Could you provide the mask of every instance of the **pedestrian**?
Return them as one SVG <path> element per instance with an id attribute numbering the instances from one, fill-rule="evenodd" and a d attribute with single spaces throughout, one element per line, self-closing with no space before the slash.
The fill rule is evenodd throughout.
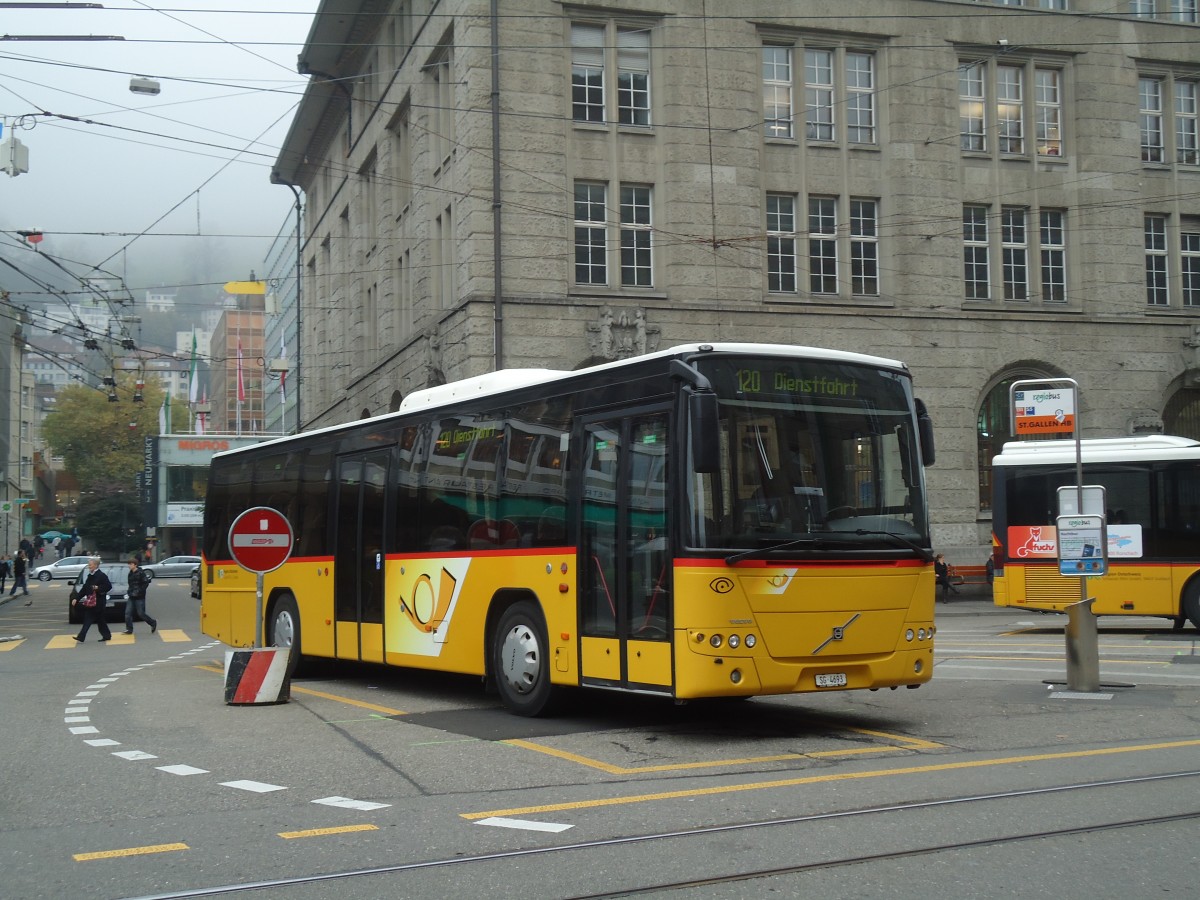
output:
<path id="1" fill-rule="evenodd" d="M 28 559 L 24 550 L 19 550 L 16 557 L 12 560 L 12 567 L 14 582 L 9 596 L 15 596 L 18 589 L 22 590 L 25 596 L 29 595 L 27 584 L 27 577 L 29 565 Z M 32 599 L 26 603 L 27 606 L 32 604 Z"/>
<path id="2" fill-rule="evenodd" d="M 135 614 L 139 619 L 148 623 L 152 634 L 157 631 L 157 621 L 146 612 L 146 593 L 152 577 L 140 566 L 138 555 L 134 554 L 128 561 L 129 566 L 128 587 L 125 609 L 125 634 L 129 635 L 133 634 L 133 623 Z"/>
<path id="3" fill-rule="evenodd" d="M 12 575 L 12 566 L 8 554 L 4 554 L 0 559 L 0 595 L 4 592 L 7 579 Z"/>
<path id="4" fill-rule="evenodd" d="M 943 602 L 948 602 L 950 592 L 958 593 L 957 589 L 951 582 L 949 565 L 946 563 L 944 554 L 940 553 L 935 556 L 934 565 L 937 585 L 941 590 L 941 598 Z"/>
<path id="5" fill-rule="evenodd" d="M 108 593 L 113 589 L 110 580 L 100 567 L 99 557 L 93 557 L 88 560 L 87 578 L 77 586 L 75 591 L 76 597 L 71 602 L 82 609 L 83 626 L 79 634 L 74 638 L 78 642 L 84 642 L 88 631 L 92 624 L 96 624 L 101 634 L 100 641 L 105 642 L 111 639 L 112 635 L 105 619 Z"/>

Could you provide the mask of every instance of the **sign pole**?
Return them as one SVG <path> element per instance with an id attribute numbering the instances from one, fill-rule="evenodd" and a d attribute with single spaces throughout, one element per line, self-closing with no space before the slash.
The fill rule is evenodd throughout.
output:
<path id="1" fill-rule="evenodd" d="M 299 645 L 286 648 L 264 648 L 264 575 L 282 566 L 291 555 L 294 539 L 294 532 L 288 519 L 280 512 L 269 507 L 254 507 L 243 512 L 235 518 L 228 531 L 228 547 L 236 563 L 244 569 L 255 574 L 255 632 L 253 649 L 227 651 L 225 697 L 229 704 L 281 703 L 288 701 L 290 694 L 290 672 L 300 651 Z"/>
<path id="2" fill-rule="evenodd" d="M 1070 378 L 1018 379 L 1009 388 L 1012 433 L 1014 437 L 1073 433 L 1076 447 L 1076 511 L 1081 517 L 1084 512 L 1084 493 L 1081 436 L 1081 427 L 1077 410 L 1079 395 L 1078 383 Z M 1080 600 L 1067 606 L 1068 620 L 1065 635 L 1068 691 L 1096 694 L 1100 688 L 1098 653 L 1098 633 L 1096 617 L 1090 612 L 1095 599 L 1088 596 L 1086 567 L 1079 567 Z M 1060 561 L 1062 557 L 1062 533 L 1058 537 Z M 1108 547 L 1102 545 L 1100 552 L 1106 556 Z M 1100 513 L 1102 531 L 1104 509 Z M 1066 574 L 1060 562 L 1060 574 Z"/>

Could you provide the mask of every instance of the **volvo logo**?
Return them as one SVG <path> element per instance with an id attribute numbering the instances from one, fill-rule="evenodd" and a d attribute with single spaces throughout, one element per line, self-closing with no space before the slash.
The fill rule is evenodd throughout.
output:
<path id="1" fill-rule="evenodd" d="M 735 582 L 731 579 L 726 577 L 719 577 L 710 582 L 710 587 L 716 594 L 725 594 L 733 590 L 735 586 Z"/>
<path id="2" fill-rule="evenodd" d="M 833 626 L 830 637 L 813 650 L 813 656 L 819 653 L 831 643 L 844 640 L 846 629 L 850 627 L 861 615 L 861 613 L 855 613 L 843 626 Z"/>

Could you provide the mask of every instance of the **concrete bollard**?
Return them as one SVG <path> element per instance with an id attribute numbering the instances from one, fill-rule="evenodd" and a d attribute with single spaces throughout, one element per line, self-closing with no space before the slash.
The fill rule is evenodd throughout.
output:
<path id="1" fill-rule="evenodd" d="M 231 705 L 274 704 L 289 702 L 290 697 L 290 680 L 288 669 L 290 648 L 264 648 L 229 650 L 225 655 L 225 703 Z"/>

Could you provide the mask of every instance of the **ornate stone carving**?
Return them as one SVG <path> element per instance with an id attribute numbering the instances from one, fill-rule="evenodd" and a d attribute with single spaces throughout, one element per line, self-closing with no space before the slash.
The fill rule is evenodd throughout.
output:
<path id="1" fill-rule="evenodd" d="M 647 323 L 645 310 L 639 307 L 632 310 L 622 309 L 615 313 L 611 307 L 603 307 L 595 323 L 587 325 L 589 346 L 593 356 L 608 360 L 624 359 L 655 351 L 658 347 L 661 335 L 661 328 Z"/>

